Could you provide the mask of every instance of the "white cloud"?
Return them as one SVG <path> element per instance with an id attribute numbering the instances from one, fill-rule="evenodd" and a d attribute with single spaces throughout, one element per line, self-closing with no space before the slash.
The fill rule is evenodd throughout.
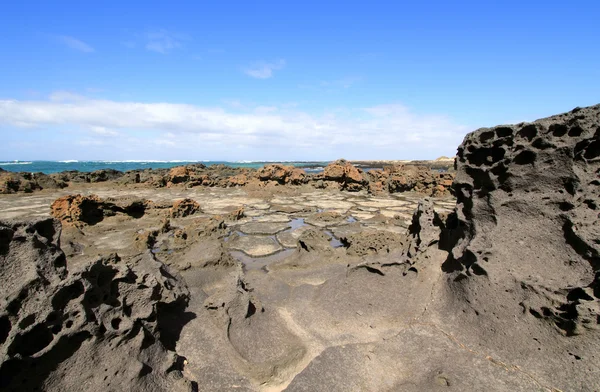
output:
<path id="1" fill-rule="evenodd" d="M 82 52 L 86 53 L 90 53 L 95 51 L 93 47 L 82 41 L 73 37 L 69 36 L 57 36 L 56 39 L 63 44 L 72 49 Z"/>
<path id="2" fill-rule="evenodd" d="M 269 63 L 261 61 L 262 62 L 256 62 L 252 64 L 248 67 L 244 68 L 244 73 L 254 78 L 263 79 L 271 78 L 273 75 L 273 71 L 283 69 L 286 63 L 284 59 L 280 59 L 276 61 Z"/>
<path id="3" fill-rule="evenodd" d="M 49 132 L 52 127 L 79 126 L 88 138 L 82 141 L 87 145 L 99 145 L 105 143 L 125 143 L 130 150 L 143 149 L 144 145 L 153 144 L 180 150 L 198 151 L 202 149 L 219 148 L 225 151 L 230 147 L 252 149 L 257 152 L 286 153 L 293 151 L 299 159 L 310 153 L 330 154 L 326 158 L 344 157 L 359 159 L 435 158 L 440 155 L 452 155 L 468 129 L 443 116 L 417 114 L 400 104 L 380 105 L 357 109 L 340 109 L 320 115 L 311 114 L 292 108 L 257 106 L 241 111 L 232 112 L 218 107 L 203 107 L 185 104 L 126 102 L 94 99 L 57 93 L 50 100 L 36 101 L 0 100 L 0 125 L 35 128 Z M 388 155 L 377 155 L 383 152 Z"/>
<path id="4" fill-rule="evenodd" d="M 183 47 L 183 42 L 189 39 L 189 37 L 183 34 L 175 33 L 163 29 L 150 32 L 145 34 L 146 44 L 145 46 L 147 50 L 163 54 L 165 54 L 174 49 L 178 49 Z"/>
<path id="5" fill-rule="evenodd" d="M 97 135 L 111 137 L 117 136 L 120 134 L 119 133 L 113 130 L 100 126 L 92 126 L 90 129 L 92 133 Z"/>

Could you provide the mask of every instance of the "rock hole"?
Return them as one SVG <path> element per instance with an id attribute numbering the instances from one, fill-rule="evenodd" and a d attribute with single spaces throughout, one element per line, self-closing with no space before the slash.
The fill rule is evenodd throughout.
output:
<path id="1" fill-rule="evenodd" d="M 53 238 L 56 233 L 56 231 L 54 227 L 54 223 L 53 219 L 47 219 L 42 221 L 36 222 L 34 226 L 36 231 L 38 232 L 38 234 L 45 238 L 50 242 L 52 242 Z"/>
<path id="2" fill-rule="evenodd" d="M 479 137 L 479 141 L 482 143 L 484 143 L 491 139 L 492 139 L 496 136 L 495 135 L 493 131 L 487 131 L 482 133 L 481 133 Z"/>
<path id="3" fill-rule="evenodd" d="M 529 124 L 531 125 L 524 126 L 518 133 L 519 136 L 528 140 L 528 141 L 532 141 L 537 135 L 537 129 L 535 125 L 533 124 Z"/>
<path id="4" fill-rule="evenodd" d="M 529 313 L 533 315 L 535 317 L 539 319 L 542 319 L 543 317 L 539 312 L 535 310 L 530 308 L 529 311 Z"/>
<path id="5" fill-rule="evenodd" d="M 249 318 L 250 317 L 256 313 L 256 306 L 250 301 L 249 300 L 248 305 L 247 312 L 245 318 Z"/>
<path id="6" fill-rule="evenodd" d="M 574 205 L 572 203 L 568 202 L 562 202 L 558 204 L 561 211 L 569 211 L 573 209 L 574 207 Z"/>
<path id="7" fill-rule="evenodd" d="M 570 301 L 578 301 L 582 300 L 589 301 L 593 301 L 594 299 L 588 294 L 587 294 L 583 288 L 578 287 L 570 291 L 567 296 L 567 300 Z"/>
<path id="8" fill-rule="evenodd" d="M 54 263 L 54 267 L 57 268 L 62 268 L 66 266 L 66 256 L 63 254 L 61 254 L 55 259 Z"/>
<path id="9" fill-rule="evenodd" d="M 378 269 L 367 266 L 365 266 L 365 268 L 368 272 L 380 275 L 381 276 L 385 276 L 385 274 L 381 271 Z"/>
<path id="10" fill-rule="evenodd" d="M 36 318 L 35 315 L 36 314 L 31 314 L 22 319 L 19 323 L 19 328 L 22 329 L 26 329 L 34 323 Z"/>
<path id="11" fill-rule="evenodd" d="M 11 242 L 13 238 L 14 232 L 13 230 L 7 227 L 0 227 L 0 254 L 7 254 L 10 246 L 10 242 Z"/>
<path id="12" fill-rule="evenodd" d="M 28 332 L 22 335 L 17 336 L 8 350 L 10 356 L 14 356 L 15 354 L 19 354 L 23 356 L 30 356 L 46 348 L 53 340 L 53 336 L 50 330 L 45 325 L 41 324 L 36 326 Z"/>
<path id="13" fill-rule="evenodd" d="M 520 165 L 531 164 L 535 161 L 536 157 L 536 155 L 533 151 L 525 150 L 521 152 L 514 158 L 514 163 Z"/>
<path id="14" fill-rule="evenodd" d="M 573 137 L 579 137 L 584 132 L 582 128 L 578 126 L 573 126 L 570 130 L 569 129 L 568 136 Z"/>
<path id="15" fill-rule="evenodd" d="M 487 271 L 478 264 L 477 263 L 473 263 L 471 266 L 471 269 L 474 274 L 480 276 L 488 276 Z"/>
<path id="16" fill-rule="evenodd" d="M 546 149 L 555 147 L 555 145 L 544 139 L 540 137 L 538 137 L 532 142 L 532 146 L 537 149 L 544 150 Z"/>
<path id="17" fill-rule="evenodd" d="M 503 159 L 505 155 L 505 150 L 501 148 L 497 147 L 491 148 L 480 148 L 468 154 L 467 160 L 477 166 L 487 165 L 491 165 Z"/>
<path id="18" fill-rule="evenodd" d="M 115 330 L 119 330 L 120 325 L 122 320 L 118 317 L 111 320 L 111 327 Z"/>
<path id="19" fill-rule="evenodd" d="M 62 309 L 66 306 L 69 301 L 76 298 L 80 296 L 84 293 L 84 287 L 82 281 L 77 281 L 71 285 L 60 289 L 52 299 L 52 304 L 53 308 L 57 310 Z"/>
<path id="20" fill-rule="evenodd" d="M 546 307 L 542 307 L 542 313 L 544 316 L 545 317 L 550 317 L 554 315 L 552 311 L 548 308 Z"/>
<path id="21" fill-rule="evenodd" d="M 153 371 L 153 368 L 150 366 L 144 363 L 142 365 L 142 369 L 140 370 L 139 375 L 140 378 L 145 376 L 149 374 Z"/>
<path id="22" fill-rule="evenodd" d="M 588 145 L 583 155 L 585 159 L 590 160 L 598 158 L 600 155 L 600 141 L 597 140 Z"/>
<path id="23" fill-rule="evenodd" d="M 565 135 L 567 133 L 568 129 L 566 125 L 562 124 L 554 124 L 550 125 L 549 130 L 552 134 L 553 136 L 557 137 L 561 137 Z"/>
<path id="24" fill-rule="evenodd" d="M 575 195 L 576 191 L 577 187 L 578 188 L 578 181 L 572 178 L 569 178 L 564 180 L 564 187 L 567 192 L 571 195 Z"/>
<path id="25" fill-rule="evenodd" d="M 6 340 L 11 330 L 12 326 L 8 316 L 4 316 L 0 317 L 0 344 L 3 344 Z"/>
<path id="26" fill-rule="evenodd" d="M 501 127 L 496 129 L 496 134 L 498 138 L 509 137 L 507 136 L 512 136 L 513 132 L 513 129 L 506 127 Z"/>

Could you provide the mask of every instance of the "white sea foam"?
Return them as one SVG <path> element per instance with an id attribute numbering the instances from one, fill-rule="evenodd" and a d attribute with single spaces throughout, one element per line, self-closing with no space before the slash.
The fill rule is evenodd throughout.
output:
<path id="1" fill-rule="evenodd" d="M 178 163 L 191 162 L 189 163 L 200 162 L 196 160 L 115 160 L 113 161 L 91 161 L 89 162 L 98 163 L 110 164 L 123 163 Z"/>
<path id="2" fill-rule="evenodd" d="M 60 163 L 77 163 L 80 161 L 76 160 L 65 160 L 61 161 L 57 161 Z"/>
<path id="3" fill-rule="evenodd" d="M 34 162 L 26 162 L 15 161 L 11 162 L 0 162 L 0 166 L 15 165 L 29 165 L 33 163 Z"/>

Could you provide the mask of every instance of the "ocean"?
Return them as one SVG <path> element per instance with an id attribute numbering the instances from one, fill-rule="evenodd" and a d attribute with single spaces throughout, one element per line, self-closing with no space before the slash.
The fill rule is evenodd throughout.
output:
<path id="1" fill-rule="evenodd" d="M 207 166 L 218 164 L 223 164 L 232 167 L 259 168 L 267 164 L 278 163 L 302 168 L 308 172 L 321 172 L 329 162 L 325 161 L 319 162 L 278 162 L 256 161 L 239 161 L 235 162 L 223 161 L 132 161 L 86 161 L 67 160 L 63 161 L 14 161 L 4 162 L 0 161 L 0 167 L 6 171 L 19 172 L 28 172 L 32 173 L 41 172 L 47 174 L 59 172 L 76 170 L 82 172 L 90 172 L 102 169 L 113 169 L 124 172 L 129 170 L 170 168 L 188 164 L 201 163 Z"/>

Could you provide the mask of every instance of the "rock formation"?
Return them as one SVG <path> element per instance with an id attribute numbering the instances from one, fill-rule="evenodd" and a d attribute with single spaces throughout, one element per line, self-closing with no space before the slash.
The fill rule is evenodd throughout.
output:
<path id="1" fill-rule="evenodd" d="M 307 174 L 303 169 L 279 164 L 269 164 L 259 169 L 235 168 L 220 164 L 208 166 L 201 164 L 194 164 L 166 169 L 155 169 L 133 170 L 124 173 L 113 169 L 104 169 L 89 173 L 74 171 L 68 171 L 46 175 L 42 173 L 12 173 L 0 171 L 0 193 L 28 193 L 39 190 L 65 188 L 68 184 L 109 182 L 121 186 L 130 186 L 136 184 L 159 188 L 166 187 L 232 187 L 247 186 L 257 188 L 282 185 L 295 186 L 310 184 L 319 189 L 326 188 L 337 190 L 357 191 L 366 190 L 372 193 L 415 191 L 428 196 L 446 196 L 450 194 L 453 174 L 447 172 L 441 173 L 428 167 L 411 164 L 395 165 L 386 165 L 384 169 L 366 172 L 347 161 L 342 159 L 333 162 L 325 167 L 323 173 Z"/>
<path id="2" fill-rule="evenodd" d="M 184 359 L 173 352 L 178 333 L 187 316 L 184 311 L 188 298 L 188 290 L 179 277 L 148 253 L 129 260 L 123 260 L 115 254 L 97 259 L 68 270 L 66 258 L 59 246 L 61 227 L 57 220 L 45 219 L 23 223 L 0 222 L 0 277 L 3 283 L 0 287 L 0 387 L 3 391 L 44 390 L 127 390 L 192 391 L 196 386 L 181 374 Z"/>
<path id="3" fill-rule="evenodd" d="M 14 173 L 0 170 L 0 194 L 8 194 L 21 192 L 26 193 L 30 193 L 34 191 L 45 189 L 58 189 L 66 187 L 67 183 L 61 180 L 57 180 L 52 177 L 42 173 L 28 173 L 24 172 L 18 173 Z"/>
<path id="4" fill-rule="evenodd" d="M 193 214 L 201 210 L 200 205 L 195 201 L 191 199 L 187 198 L 182 200 L 176 201 L 170 211 L 170 216 L 175 218 L 180 217 L 185 217 Z"/>
<path id="5" fill-rule="evenodd" d="M 93 225 L 101 221 L 108 216 L 113 216 L 119 213 L 127 214 L 133 217 L 139 217 L 143 216 L 150 203 L 146 200 L 135 198 L 121 198 L 117 199 L 111 198 L 104 200 L 95 195 L 83 196 L 79 195 L 69 195 L 56 199 L 51 206 L 51 215 L 61 221 L 64 225 L 78 227 L 85 225 Z"/>
<path id="6" fill-rule="evenodd" d="M 447 285 L 450 295 L 443 313 L 462 324 L 462 334 L 469 335 L 477 344 L 502 355 L 516 365 L 529 369 L 550 384 L 562 390 L 594 390 L 598 388 L 598 355 L 600 347 L 600 230 L 598 205 L 600 192 L 600 105 L 527 123 L 481 129 L 466 136 L 458 150 L 456 179 L 454 185 L 457 201 L 456 216 L 448 218 L 448 229 L 442 237 L 443 246 L 451 252 L 442 267 L 448 277 Z"/>

